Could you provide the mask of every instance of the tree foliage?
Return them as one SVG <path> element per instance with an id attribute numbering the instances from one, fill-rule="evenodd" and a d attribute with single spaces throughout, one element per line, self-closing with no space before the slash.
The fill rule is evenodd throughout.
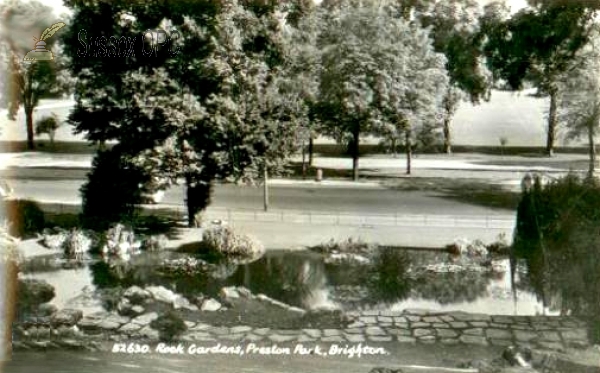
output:
<path id="1" fill-rule="evenodd" d="M 566 126 L 566 139 L 571 140 L 583 137 L 587 140 L 589 155 L 589 164 L 588 173 L 590 177 L 594 176 L 596 164 L 596 141 L 600 123 L 600 44 L 597 32 L 590 43 L 575 57 L 578 61 L 574 68 L 570 69 L 559 81 L 560 90 L 558 113 L 559 121 Z"/>
<path id="2" fill-rule="evenodd" d="M 34 131 L 33 110 L 38 104 L 40 99 L 53 95 L 62 95 L 71 89 L 69 76 L 67 72 L 68 61 L 61 56 L 61 48 L 56 42 L 59 38 L 59 34 L 45 40 L 47 49 L 53 52 L 54 60 L 45 61 L 23 62 L 24 56 L 35 47 L 31 37 L 39 37 L 46 28 L 59 20 L 55 19 L 51 8 L 37 1 L 27 2 L 16 0 L 0 5 L 1 22 L 0 39 L 0 55 L 3 74 L 0 74 L 0 85 L 2 89 L 0 97 L 0 106 L 8 108 L 8 119 L 15 120 L 20 106 L 24 109 L 26 120 L 27 143 L 29 149 L 34 149 Z"/>
<path id="3" fill-rule="evenodd" d="M 434 51 L 427 31 L 392 15 L 394 8 L 368 6 L 344 8 L 333 13 L 321 37 L 322 63 L 319 91 L 319 115 L 328 134 L 340 139 L 349 137 L 352 141 L 354 179 L 358 178 L 358 153 L 360 137 L 365 134 L 380 132 L 384 126 L 394 126 L 404 132 L 408 150 L 415 134 L 413 129 L 435 118 L 441 102 L 440 92 L 445 90 L 447 82 L 444 56 Z M 406 171 L 411 172 L 409 162 Z M 410 149 L 407 154 L 410 161 Z"/>
<path id="4" fill-rule="evenodd" d="M 55 135 L 57 131 L 61 124 L 56 114 L 54 112 L 52 115 L 43 117 L 36 121 L 36 125 L 35 129 L 36 135 L 47 134 L 49 137 L 51 143 L 55 142 L 54 141 Z"/>
<path id="5" fill-rule="evenodd" d="M 560 1 L 535 1 L 536 7 L 524 9 L 507 20 L 488 24 L 486 28 L 488 42 L 485 48 L 490 68 L 494 73 L 495 78 L 504 80 L 513 89 L 517 90 L 523 87 L 524 82 L 531 82 L 542 94 L 550 95 L 550 108 L 548 116 L 548 126 L 546 151 L 552 156 L 555 143 L 557 119 L 557 110 L 560 76 L 571 68 L 575 56 L 588 42 L 598 5 L 592 2 L 582 1 Z"/>
<path id="6" fill-rule="evenodd" d="M 141 169 L 152 178 L 166 180 L 165 185 L 185 180 L 187 191 L 188 222 L 192 224 L 195 215 L 206 207 L 213 180 L 222 179 L 238 180 L 255 174 L 259 164 L 265 164 L 267 158 L 270 167 L 274 169 L 293 148 L 293 142 L 288 140 L 294 132 L 293 124 L 289 119 L 290 104 L 295 101 L 289 94 L 281 94 L 280 66 L 284 58 L 277 4 L 259 1 L 206 1 L 179 4 L 105 3 L 69 2 L 75 11 L 74 22 L 80 28 L 88 27 L 97 36 L 133 38 L 136 42 L 134 52 L 117 63 L 107 56 L 76 58 L 85 50 L 79 42 L 80 32 L 72 27 L 67 38 L 72 41 L 68 52 L 75 60 L 73 66 L 79 80 L 75 109 L 70 118 L 77 132 L 85 133 L 88 140 L 95 142 L 118 141 L 123 158 Z M 147 30 L 161 27 L 177 30 L 181 38 L 173 38 L 149 58 L 138 52 L 143 49 L 150 50 L 151 40 L 137 37 Z"/>

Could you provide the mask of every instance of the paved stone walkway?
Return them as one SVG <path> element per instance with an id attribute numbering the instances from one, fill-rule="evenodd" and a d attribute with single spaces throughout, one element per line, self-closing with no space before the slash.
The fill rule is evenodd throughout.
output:
<path id="1" fill-rule="evenodd" d="M 186 322 L 188 329 L 179 339 L 184 342 L 260 343 L 264 344 L 283 343 L 353 343 L 384 342 L 430 344 L 434 343 L 488 346 L 500 346 L 517 345 L 552 350 L 559 350 L 567 348 L 584 348 L 590 345 L 587 334 L 585 323 L 573 317 L 533 316 L 495 316 L 457 312 L 453 313 L 439 313 L 428 311 L 406 310 L 397 312 L 383 311 L 366 311 L 346 314 L 352 322 L 344 329 L 311 329 L 291 330 L 249 327 L 242 325 L 231 327 L 222 327 L 201 323 Z M 31 340 L 38 344 L 40 340 L 55 339 L 77 340 L 81 338 L 120 341 L 142 340 L 157 341 L 158 333 L 148 325 L 158 314 L 150 313 L 131 319 L 127 317 L 112 315 L 95 319 L 91 316 L 87 316 L 77 322 L 77 327 L 64 325 L 55 330 L 33 324 L 18 326 L 18 346 Z"/>

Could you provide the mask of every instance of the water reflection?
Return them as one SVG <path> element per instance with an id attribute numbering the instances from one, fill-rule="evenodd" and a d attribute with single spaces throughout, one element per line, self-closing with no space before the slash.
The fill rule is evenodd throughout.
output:
<path id="1" fill-rule="evenodd" d="M 261 259 L 252 263 L 238 265 L 225 262 L 204 262 L 198 258 L 191 260 L 202 264 L 193 267 L 183 266 L 176 270 L 165 268 L 164 261 L 191 257 L 173 253 L 145 253 L 133 258 L 128 262 L 94 260 L 86 264 L 85 271 L 53 267 L 52 271 L 39 266 L 29 266 L 27 276 L 45 279 L 58 289 L 68 289 L 70 295 L 86 286 L 109 293 L 115 289 L 133 286 L 160 285 L 186 296 L 191 300 L 198 295 L 217 297 L 222 286 L 244 286 L 256 294 L 260 293 L 289 304 L 307 309 L 336 308 L 347 310 L 374 308 L 383 309 L 428 308 L 477 312 L 512 314 L 516 311 L 511 295 L 510 278 L 507 274 L 462 271 L 450 273 L 436 273 L 422 269 L 428 265 L 449 262 L 447 254 L 437 252 L 420 252 L 391 248 L 380 250 L 374 257 L 371 264 L 344 263 L 334 264 L 326 263 L 320 255 L 306 252 L 271 252 Z M 540 303 L 531 292 L 527 281 L 520 279 L 517 312 L 521 314 L 536 314 L 540 308 Z M 54 301 L 60 306 L 66 300 L 61 296 Z"/>

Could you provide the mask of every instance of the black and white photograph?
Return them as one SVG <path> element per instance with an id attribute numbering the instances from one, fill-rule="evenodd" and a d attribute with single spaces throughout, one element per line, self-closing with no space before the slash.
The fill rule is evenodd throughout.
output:
<path id="1" fill-rule="evenodd" d="M 193 372 L 334 373 L 600 373 L 600 155 L 600 0 L 0 0 L 0 373 L 189 373 Z"/>

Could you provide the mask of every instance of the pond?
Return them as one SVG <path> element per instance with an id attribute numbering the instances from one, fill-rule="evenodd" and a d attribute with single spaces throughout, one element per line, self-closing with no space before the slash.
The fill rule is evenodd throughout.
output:
<path id="1" fill-rule="evenodd" d="M 556 314 L 544 308 L 542 302 L 527 285 L 527 272 L 519 265 L 512 287 L 509 259 L 497 259 L 495 271 L 465 271 L 440 273 L 416 269 L 448 262 L 448 254 L 440 252 L 396 249 L 386 250 L 386 255 L 368 264 L 348 263 L 329 263 L 321 255 L 310 252 L 270 251 L 262 258 L 249 264 L 213 263 L 208 268 L 190 269 L 190 265 L 177 271 L 165 271 L 164 261 L 190 257 L 171 252 L 141 254 L 127 263 L 115 262 L 108 263 L 96 258 L 77 265 L 64 266 L 56 256 L 39 257 L 23 265 L 22 277 L 45 280 L 55 287 L 56 295 L 52 302 L 59 307 L 75 307 L 88 312 L 101 308 L 102 304 L 91 295 L 95 290 L 136 285 L 162 285 L 191 299 L 202 294 L 215 297 L 223 286 L 244 286 L 256 294 L 260 293 L 289 304 L 307 309 L 341 309 L 346 311 L 371 309 L 394 310 L 416 308 L 504 315 Z"/>

